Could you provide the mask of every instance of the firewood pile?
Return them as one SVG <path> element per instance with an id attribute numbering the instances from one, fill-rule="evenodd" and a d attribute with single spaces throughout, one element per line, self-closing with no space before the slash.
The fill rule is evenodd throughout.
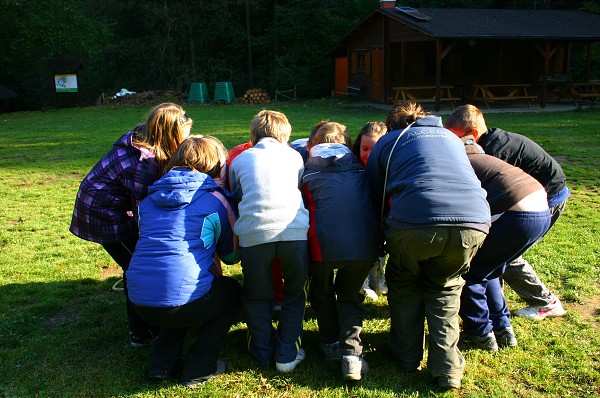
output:
<path id="1" fill-rule="evenodd" d="M 117 106 L 124 105 L 137 106 L 135 105 L 151 106 L 166 102 L 171 102 L 179 104 L 184 104 L 187 100 L 187 95 L 178 91 L 168 90 L 155 90 L 153 91 L 146 91 L 115 98 L 109 97 L 105 95 L 98 99 L 99 105 L 112 105 Z"/>
<path id="2" fill-rule="evenodd" d="M 249 104 L 255 104 L 270 103 L 270 98 L 269 94 L 265 89 L 253 88 L 255 89 L 250 89 L 246 91 L 246 92 L 240 100 L 241 102 Z"/>

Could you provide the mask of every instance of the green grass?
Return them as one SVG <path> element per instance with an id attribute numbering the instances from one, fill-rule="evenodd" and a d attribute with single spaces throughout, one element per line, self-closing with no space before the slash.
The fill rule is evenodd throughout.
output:
<path id="1" fill-rule="evenodd" d="M 369 302 L 363 337 L 371 372 L 360 384 L 348 385 L 341 383 L 339 365 L 324 363 L 316 349 L 319 339 L 314 313 L 307 309 L 304 344 L 309 358 L 290 376 L 254 367 L 246 351 L 246 327 L 241 322 L 232 328 L 223 354 L 229 366 L 228 373 L 205 384 L 195 391 L 187 391 L 173 382 L 154 384 L 144 379 L 150 350 L 129 348 L 123 295 L 110 289 L 120 277 L 120 270 L 100 246 L 74 237 L 68 230 L 74 198 L 81 179 L 124 131 L 145 119 L 150 107 L 88 108 L 0 114 L 0 331 L 0 397 L 172 397 L 176 396 L 279 397 L 412 397 L 423 396 L 500 397 L 593 397 L 600 392 L 599 234 L 600 216 L 600 111 L 592 110 L 555 113 L 487 114 L 488 124 L 531 136 L 562 163 L 573 192 L 563 216 L 545 239 L 526 254 L 544 282 L 562 298 L 569 312 L 566 317 L 533 323 L 517 318 L 513 320 L 520 347 L 494 354 L 471 351 L 464 353 L 468 364 L 461 392 L 442 392 L 434 387 L 427 372 L 408 375 L 397 372 L 384 350 L 390 325 L 386 301 Z M 386 110 L 352 106 L 347 102 L 316 101 L 302 104 L 278 104 L 271 107 L 287 114 L 293 127 L 292 139 L 306 136 L 314 123 L 326 118 L 347 125 L 354 137 L 365 122 L 385 119 Z M 262 106 L 189 106 L 185 110 L 195 120 L 193 133 L 218 135 L 228 149 L 247 140 L 250 120 Z M 523 307 L 511 290 L 506 291 L 510 309 Z M 240 266 L 227 267 L 225 271 L 241 280 Z"/>

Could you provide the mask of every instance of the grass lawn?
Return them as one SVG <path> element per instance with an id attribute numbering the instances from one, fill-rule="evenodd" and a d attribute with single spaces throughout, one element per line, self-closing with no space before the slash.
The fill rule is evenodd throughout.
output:
<path id="1" fill-rule="evenodd" d="M 410 375 L 399 373 L 384 351 L 390 324 L 386 299 L 367 303 L 368 313 L 362 337 L 372 372 L 360 383 L 348 385 L 340 381 L 339 365 L 324 362 L 317 349 L 319 339 L 314 313 L 307 309 L 304 344 L 308 358 L 289 376 L 253 366 L 246 351 L 246 326 L 240 322 L 232 328 L 223 354 L 229 371 L 190 392 L 174 382 L 152 383 L 145 378 L 150 350 L 129 348 L 123 293 L 110 290 L 122 272 L 99 245 L 76 238 L 68 231 L 74 199 L 80 180 L 124 132 L 145 119 L 150 107 L 105 107 L 0 114 L 0 397 L 245 397 L 419 397 L 423 396 L 498 397 L 597 397 L 600 392 L 600 237 L 600 109 L 551 113 L 487 114 L 488 125 L 528 135 L 562 163 L 572 192 L 564 214 L 545 239 L 526 254 L 544 282 L 562 299 L 568 315 L 535 323 L 518 318 L 512 319 L 520 346 L 494 354 L 471 351 L 464 352 L 467 365 L 462 391 L 445 393 L 434 387 L 426 371 Z M 326 100 L 294 104 L 277 104 L 269 107 L 285 112 L 293 126 L 292 139 L 306 137 L 312 125 L 323 119 L 344 123 L 354 138 L 364 123 L 375 120 L 384 121 L 387 111 Z M 217 135 L 228 149 L 247 140 L 250 120 L 263 106 L 188 106 L 185 110 L 195 121 L 192 133 Z M 507 288 L 508 308 L 519 309 L 525 305 Z M 241 270 L 238 265 L 225 268 L 227 273 L 241 280 Z"/>

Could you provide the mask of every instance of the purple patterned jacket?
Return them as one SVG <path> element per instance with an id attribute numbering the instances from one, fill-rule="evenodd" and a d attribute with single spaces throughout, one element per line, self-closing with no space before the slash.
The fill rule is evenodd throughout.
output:
<path id="1" fill-rule="evenodd" d="M 129 239 L 136 238 L 139 234 L 137 222 L 137 203 L 147 196 L 149 187 L 158 177 L 158 166 L 152 151 L 135 146 L 132 142 L 132 137 L 142 124 L 125 134 L 113 144 L 112 148 L 92 169 L 81 183 L 76 199 L 70 229 L 72 233 L 83 239 L 102 244 L 107 244 Z"/>

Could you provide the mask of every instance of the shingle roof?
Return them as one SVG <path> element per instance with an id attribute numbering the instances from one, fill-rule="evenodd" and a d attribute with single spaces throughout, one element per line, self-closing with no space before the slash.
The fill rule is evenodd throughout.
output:
<path id="1" fill-rule="evenodd" d="M 373 13 L 378 12 L 407 25 L 433 38 L 518 39 L 584 40 L 600 41 L 600 16 L 582 11 L 568 10 L 524 10 L 502 9 L 447 9 L 437 8 L 417 9 L 421 13 L 431 18 L 427 21 L 421 21 L 396 9 L 389 9 L 379 8 Z"/>

